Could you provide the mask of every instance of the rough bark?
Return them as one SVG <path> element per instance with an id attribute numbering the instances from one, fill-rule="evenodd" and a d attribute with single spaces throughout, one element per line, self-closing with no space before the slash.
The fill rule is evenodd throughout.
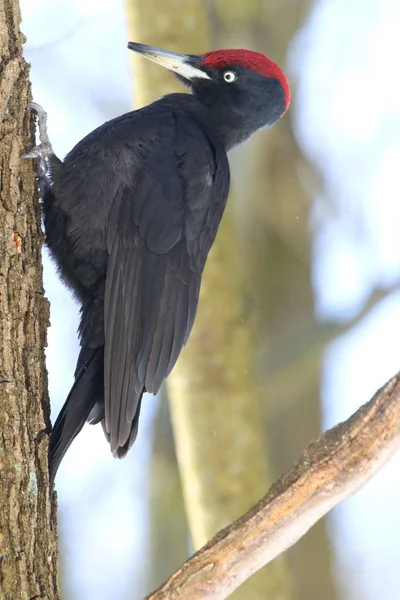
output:
<path id="1" fill-rule="evenodd" d="M 266 448 L 263 442 L 261 410 L 258 391 L 252 369 L 255 362 L 250 339 L 250 325 L 243 317 L 243 282 L 238 250 L 234 242 L 237 238 L 232 205 L 228 200 L 228 206 L 215 244 L 209 256 L 202 283 L 199 309 L 191 336 L 167 382 L 179 465 L 188 519 L 194 547 L 198 548 L 221 528 L 235 519 L 252 505 L 261 495 L 268 481 L 268 470 Z M 209 50 L 211 46 L 208 17 L 203 0 L 196 0 L 189 3 L 167 0 L 127 0 L 128 27 L 130 39 L 185 53 L 195 53 Z M 142 58 L 133 56 L 135 71 L 135 97 L 138 104 L 143 105 L 166 93 L 176 90 L 182 91 L 169 72 L 149 63 Z M 282 599 L 287 597 L 288 578 L 281 560 L 265 571 L 261 572 L 236 593 L 235 599 Z"/>
<path id="2" fill-rule="evenodd" d="M 43 238 L 32 162 L 19 159 L 19 155 L 33 143 L 26 104 L 30 97 L 29 68 L 22 57 L 23 35 L 19 32 L 20 15 L 18 1 L 6 0 L 0 6 L 0 183 L 1 200 L 0 206 L 0 432 L 0 596 L 2 600 L 58 599 L 57 575 L 58 567 L 56 526 L 54 510 L 52 516 L 48 483 L 47 438 L 50 422 L 44 354 L 48 321 L 48 303 L 44 296 L 42 280 L 41 249 Z"/>
<path id="3" fill-rule="evenodd" d="M 265 497 L 244 516 L 221 532 L 177 571 L 170 579 L 155 592 L 148 596 L 146 600 L 224 600 L 243 581 L 261 566 L 266 564 L 299 540 L 314 523 L 341 501 L 353 494 L 390 460 L 400 447 L 400 372 L 377 392 L 373 398 L 346 421 L 329 430 L 308 446 L 297 462 L 269 491 Z"/>

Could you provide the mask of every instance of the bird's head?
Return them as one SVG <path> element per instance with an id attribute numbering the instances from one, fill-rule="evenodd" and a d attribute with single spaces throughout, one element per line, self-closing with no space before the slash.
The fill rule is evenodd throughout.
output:
<path id="1" fill-rule="evenodd" d="M 171 70 L 182 83 L 189 87 L 200 102 L 209 108 L 220 128 L 228 130 L 222 132 L 224 138 L 231 136 L 227 143 L 230 147 L 245 140 L 258 129 L 272 125 L 285 113 L 290 103 L 290 93 L 288 81 L 281 68 L 263 54 L 243 49 L 229 49 L 213 51 L 198 55 L 183 55 L 142 44 L 130 42 L 128 47 L 156 63 Z"/>

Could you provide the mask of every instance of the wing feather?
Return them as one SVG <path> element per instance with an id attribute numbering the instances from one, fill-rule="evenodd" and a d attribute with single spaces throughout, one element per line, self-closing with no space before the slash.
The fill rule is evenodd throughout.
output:
<path id="1" fill-rule="evenodd" d="M 220 173 L 215 167 L 215 150 L 205 136 L 196 139 L 189 153 L 181 151 L 177 124 L 175 154 L 165 140 L 161 140 L 141 170 L 141 178 L 136 174 L 135 184 L 118 191 L 110 214 L 107 233 L 109 254 L 105 298 L 105 428 L 114 454 L 123 455 L 136 436 L 141 399 L 144 391 L 156 393 L 174 365 L 192 327 L 197 307 L 201 277 L 206 258 L 220 222 L 212 217 L 223 213 L 229 184 L 229 173 L 227 162 Z M 204 185 L 213 178 L 215 185 Z M 219 178 L 225 182 L 220 190 Z M 213 195 L 215 188 L 219 190 L 218 196 Z"/>

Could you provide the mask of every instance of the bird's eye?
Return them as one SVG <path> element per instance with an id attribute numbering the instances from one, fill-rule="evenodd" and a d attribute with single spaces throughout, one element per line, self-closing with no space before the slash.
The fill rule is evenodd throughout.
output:
<path id="1" fill-rule="evenodd" d="M 225 82 L 230 83 L 234 82 L 235 81 L 237 77 L 235 73 L 231 71 L 226 71 L 223 75 Z"/>

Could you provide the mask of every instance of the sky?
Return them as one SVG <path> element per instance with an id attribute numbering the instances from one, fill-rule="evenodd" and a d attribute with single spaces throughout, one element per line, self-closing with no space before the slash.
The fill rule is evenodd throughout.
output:
<path id="1" fill-rule="evenodd" d="M 396 0 L 318 0 L 304 28 L 297 34 L 290 48 L 288 68 L 297 80 L 298 92 L 294 106 L 297 138 L 306 155 L 318 166 L 322 181 L 310 224 L 313 234 L 313 278 L 318 318 L 350 322 L 377 288 L 384 297 L 367 316 L 329 346 L 324 356 L 322 390 L 324 405 L 324 429 L 349 416 L 399 369 L 400 351 L 396 333 L 400 331 L 400 247 L 398 231 L 400 216 L 398 170 L 400 162 L 400 115 L 398 74 L 400 5 Z M 146 470 L 149 460 L 152 424 L 158 401 L 149 397 L 142 415 L 139 439 L 124 462 L 112 459 L 100 427 L 87 427 L 70 448 L 57 477 L 61 518 L 61 541 L 66 550 L 69 592 L 76 598 L 103 600 L 143 597 L 148 517 L 146 509 Z M 48 112 L 49 135 L 56 153 L 62 157 L 77 141 L 103 121 L 132 109 L 133 89 L 122 0 L 35 0 L 21 0 L 23 21 L 21 28 L 28 39 L 24 52 L 32 67 L 33 96 Z M 400 457 L 396 458 L 354 497 L 335 510 L 328 523 L 336 550 L 336 569 L 346 600 L 398 600 L 400 541 Z M 51 303 L 51 326 L 48 336 L 47 360 L 53 419 L 58 412 L 71 386 L 78 348 L 77 335 L 78 309 L 67 290 L 62 286 L 46 254 L 44 267 L 45 287 Z"/>

